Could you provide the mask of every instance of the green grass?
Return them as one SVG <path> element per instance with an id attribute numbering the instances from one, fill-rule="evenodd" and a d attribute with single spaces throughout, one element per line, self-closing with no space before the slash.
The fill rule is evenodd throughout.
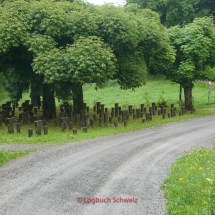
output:
<path id="1" fill-rule="evenodd" d="M 200 149 L 196 149 L 192 151 L 186 155 L 177 160 L 171 167 L 171 174 L 165 182 L 163 186 L 165 190 L 165 193 L 167 201 L 167 214 L 176 215 L 205 215 L 214 215 L 215 213 L 215 155 L 215 151 L 202 148 Z"/>
<path id="2" fill-rule="evenodd" d="M 129 105 L 139 106 L 140 102 L 145 104 L 159 101 L 160 97 L 163 97 L 169 104 L 173 103 L 178 105 L 179 91 L 179 84 L 177 84 L 165 79 L 165 77 L 161 76 L 149 76 L 146 81 L 146 85 L 135 89 L 135 91 L 129 90 L 121 90 L 118 84 L 114 81 L 110 81 L 107 85 L 102 88 L 95 89 L 95 84 L 87 84 L 83 86 L 84 94 L 84 100 L 88 106 L 93 107 L 94 103 L 98 101 L 106 105 L 104 107 L 114 107 L 114 103 L 119 103 L 120 106 L 125 107 Z M 210 103 L 208 106 L 208 83 L 196 82 L 194 83 L 193 94 L 194 104 L 196 108 L 209 108 L 215 106 L 215 85 L 211 85 Z M 6 92 L 0 89 L 0 104 L 4 103 L 9 100 L 8 96 Z M 23 99 L 19 103 L 21 104 L 22 101 L 29 99 L 30 92 L 26 92 L 28 93 L 23 93 Z M 56 104 L 59 105 L 57 98 L 56 100 Z"/>
<path id="3" fill-rule="evenodd" d="M 31 152 L 36 151 L 34 150 L 15 151 L 9 150 L 0 150 L 0 167 L 4 164 L 8 162 L 13 159 L 17 159 L 17 158 L 26 156 L 27 155 Z"/>

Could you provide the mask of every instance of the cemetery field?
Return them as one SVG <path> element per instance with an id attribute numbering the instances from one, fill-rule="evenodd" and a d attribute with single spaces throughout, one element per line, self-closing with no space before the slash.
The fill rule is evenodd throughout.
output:
<path id="1" fill-rule="evenodd" d="M 84 125 L 80 121 L 80 116 L 74 117 L 70 116 L 67 121 L 72 123 L 72 127 L 69 131 L 69 124 L 62 130 L 60 122 L 55 120 L 49 120 L 46 122 L 48 127 L 48 134 L 44 135 L 42 128 L 41 135 L 36 135 L 35 124 L 28 119 L 28 123 L 22 123 L 21 121 L 20 133 L 17 132 L 15 120 L 12 134 L 8 134 L 8 128 L 3 121 L 0 127 L 0 144 L 10 144 L 19 143 L 34 144 L 38 143 L 59 144 L 86 139 L 90 139 L 103 136 L 112 135 L 129 131 L 160 125 L 165 123 L 169 123 L 196 117 L 215 114 L 215 85 L 211 85 L 210 104 L 208 104 L 208 87 L 207 83 L 196 82 L 193 91 L 193 95 L 195 110 L 192 114 L 189 112 L 182 114 L 181 111 L 181 106 L 183 102 L 179 105 L 178 99 L 179 97 L 179 85 L 171 82 L 163 77 L 159 76 L 157 77 L 148 77 L 147 81 L 145 86 L 135 89 L 135 91 L 129 90 L 121 90 L 116 82 L 111 81 L 105 86 L 96 90 L 94 84 L 84 86 L 84 98 L 85 102 L 89 108 L 89 112 L 85 113 L 89 115 L 87 128 L 87 132 L 83 130 Z M 104 121 L 104 119 L 99 120 L 100 116 L 93 108 L 98 101 L 105 105 L 103 107 L 108 109 L 108 120 Z M 128 106 L 132 105 L 133 112 L 124 118 L 120 115 L 111 115 L 111 109 L 113 109 L 116 102 L 122 111 L 128 110 Z M 146 112 L 148 112 L 154 101 L 156 105 L 162 104 L 166 105 L 165 116 L 163 114 L 159 114 L 159 106 L 155 111 L 154 109 L 153 117 L 147 119 Z M 9 100 L 6 93 L 2 90 L 0 92 L 0 104 L 4 103 Z M 137 113 L 135 110 L 140 109 L 140 104 L 144 104 L 145 112 Z M 174 116 L 169 117 L 171 104 L 174 104 Z M 19 111 L 16 107 L 15 114 L 15 119 L 18 119 L 22 111 Z M 29 98 L 29 93 L 25 93 L 23 96 L 23 101 L 28 100 Z M 28 138 L 28 130 L 33 128 L 33 135 Z M 59 106 L 63 103 L 56 101 L 58 106 L 57 109 L 59 116 Z M 42 115 L 42 111 L 39 109 L 37 114 Z M 76 135 L 73 130 L 78 130 Z M 95 116 L 96 120 L 93 120 L 94 114 Z M 93 124 L 91 126 L 91 120 Z"/>

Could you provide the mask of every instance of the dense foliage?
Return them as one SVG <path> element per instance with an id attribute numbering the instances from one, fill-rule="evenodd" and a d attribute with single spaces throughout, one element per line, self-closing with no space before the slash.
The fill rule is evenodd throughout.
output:
<path id="1" fill-rule="evenodd" d="M 126 0 L 127 3 L 135 3 L 139 4 L 141 8 L 148 8 L 159 13 L 161 18 L 162 23 L 167 26 L 182 25 L 185 21 L 185 23 L 189 23 L 193 21 L 195 17 L 199 17 L 210 16 L 210 15 L 215 16 L 215 1 L 213 0 L 179 0 L 181 1 L 175 0 Z"/>
<path id="2" fill-rule="evenodd" d="M 145 73 L 150 72 L 156 73 L 161 70 L 165 70 L 167 65 L 173 63 L 174 59 L 174 53 L 173 49 L 170 45 L 166 30 L 161 24 L 157 15 L 149 10 L 145 10 L 139 9 L 135 6 L 129 6 L 124 8 L 107 5 L 97 7 L 79 0 L 75 0 L 74 2 L 45 0 L 37 1 L 29 1 L 18 0 L 14 1 L 5 1 L 0 8 L 0 53 L 1 57 L 0 64 L 0 70 L 9 80 L 13 77 L 19 77 L 20 81 L 32 84 L 36 78 L 38 84 L 37 88 L 42 89 L 41 85 L 46 84 L 43 90 L 50 91 L 50 96 L 43 94 L 45 100 L 52 96 L 53 89 L 58 97 L 68 98 L 72 90 L 74 99 L 80 99 L 79 104 L 77 108 L 81 109 L 83 104 L 82 85 L 86 83 L 97 83 L 99 86 L 109 79 L 116 79 L 123 89 L 139 87 L 145 83 Z M 23 89 L 17 87 L 18 95 L 22 92 Z M 19 100 L 20 96 L 15 96 L 14 100 Z"/>

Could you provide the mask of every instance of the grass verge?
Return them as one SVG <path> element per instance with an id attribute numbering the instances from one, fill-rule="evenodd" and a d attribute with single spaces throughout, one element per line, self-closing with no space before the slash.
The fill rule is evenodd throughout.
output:
<path id="1" fill-rule="evenodd" d="M 7 150 L 0 150 L 0 167 L 4 164 L 8 162 L 13 159 L 20 158 L 18 157 L 23 157 L 27 155 L 31 152 L 36 151 L 34 150 L 23 150 L 19 151 Z"/>
<path id="2" fill-rule="evenodd" d="M 203 148 L 199 149 L 195 149 L 189 153 L 177 160 L 171 167 L 171 171 L 170 175 L 163 184 L 163 188 L 165 189 L 165 193 L 167 200 L 167 214 L 176 215 L 195 215 L 215 215 L 215 168 L 214 170 L 215 163 L 215 150 L 210 150 Z"/>

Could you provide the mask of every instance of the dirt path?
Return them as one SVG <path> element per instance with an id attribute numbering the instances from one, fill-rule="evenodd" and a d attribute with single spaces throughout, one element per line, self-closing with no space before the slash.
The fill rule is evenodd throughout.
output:
<path id="1" fill-rule="evenodd" d="M 165 214 L 165 200 L 162 192 L 160 188 L 162 181 L 167 177 L 169 165 L 189 149 L 203 145 L 207 147 L 212 147 L 212 139 L 215 133 L 215 116 L 200 118 L 165 125 L 124 134 L 73 143 L 62 146 L 56 146 L 40 151 L 32 153 L 27 157 L 16 160 L 9 163 L 0 168 L 0 214 L 3 215 L 69 215 L 151 215 Z M 91 204 L 85 202 L 96 200 L 96 198 L 107 202 Z M 129 201 L 125 198 L 131 198 L 129 203 L 124 201 Z"/>

